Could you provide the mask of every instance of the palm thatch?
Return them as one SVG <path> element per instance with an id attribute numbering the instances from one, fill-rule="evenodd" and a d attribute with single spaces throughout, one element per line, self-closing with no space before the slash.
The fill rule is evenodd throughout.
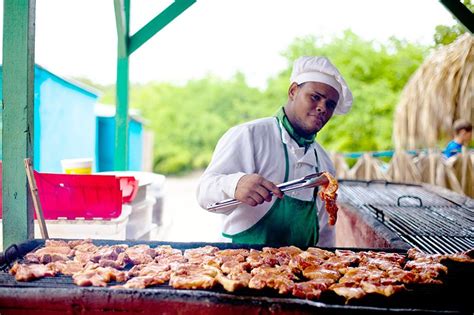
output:
<path id="1" fill-rule="evenodd" d="M 420 154 L 414 162 L 420 172 L 422 182 L 447 188 L 460 194 L 464 194 L 463 189 L 456 175 L 456 171 L 453 167 L 453 162 L 447 163 L 444 157 L 438 152 L 431 150 L 427 153 Z M 454 160 L 458 158 L 453 158 Z"/>
<path id="2" fill-rule="evenodd" d="M 389 180 L 388 176 L 382 172 L 382 162 L 372 156 L 368 153 L 365 153 L 358 159 L 356 163 L 349 171 L 347 175 L 348 179 L 360 179 L 369 181 L 370 180 Z"/>
<path id="3" fill-rule="evenodd" d="M 347 175 L 349 171 L 349 167 L 347 163 L 344 158 L 343 154 L 339 153 L 331 153 L 330 156 L 332 162 L 333 162 L 336 172 L 335 176 L 337 177 L 335 178 L 342 179 L 347 178 Z"/>
<path id="4" fill-rule="evenodd" d="M 413 149 L 427 147 L 435 147 L 442 136 L 451 134 L 452 123 L 457 119 L 462 118 L 474 121 L 474 36 L 466 33 L 451 44 L 435 50 L 425 61 L 414 74 L 403 90 L 396 112 L 394 123 L 394 144 L 397 149 Z"/>
<path id="5" fill-rule="evenodd" d="M 473 198 L 474 198 L 474 175 L 471 154 L 467 152 L 466 148 L 463 148 L 463 152 L 454 156 L 449 158 L 445 163 L 452 168 L 459 182 L 464 194 Z"/>
<path id="6" fill-rule="evenodd" d="M 412 157 L 409 154 L 402 150 L 396 150 L 391 160 L 387 171 L 387 175 L 392 181 L 401 182 L 413 183 L 417 183 L 421 182 L 422 177 L 418 168 L 415 164 Z"/>

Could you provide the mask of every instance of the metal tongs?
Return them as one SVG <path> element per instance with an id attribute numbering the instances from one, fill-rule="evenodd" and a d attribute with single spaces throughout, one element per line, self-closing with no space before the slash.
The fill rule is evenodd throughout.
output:
<path id="1" fill-rule="evenodd" d="M 301 189 L 312 188 L 318 186 L 327 185 L 329 182 L 328 178 L 321 172 L 308 175 L 302 178 L 282 183 L 276 186 L 284 193 Z M 220 209 L 240 204 L 241 202 L 235 199 L 227 199 L 216 203 L 211 204 L 207 206 L 207 210 L 212 212 Z M 270 192 L 271 196 L 274 194 Z"/>

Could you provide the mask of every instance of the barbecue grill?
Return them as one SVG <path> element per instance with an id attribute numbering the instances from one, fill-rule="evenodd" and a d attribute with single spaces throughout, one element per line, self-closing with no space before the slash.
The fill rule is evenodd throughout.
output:
<path id="1" fill-rule="evenodd" d="M 198 290 L 177 290 L 169 286 L 164 285 L 143 289 L 119 289 L 88 287 L 79 287 L 73 284 L 71 277 L 59 276 L 41 279 L 29 282 L 17 282 L 10 274 L 0 272 L 0 314 L 30 314 L 36 312 L 42 314 L 62 314 L 66 313 L 79 314 L 99 314 L 118 312 L 129 314 L 160 312 L 175 314 L 187 313 L 194 314 L 224 313 L 229 314 L 267 314 L 271 313 L 292 314 L 395 314 L 471 314 L 474 309 L 468 297 L 467 291 L 463 291 L 459 283 L 460 278 L 467 283 L 473 280 L 473 268 L 463 266 L 445 280 L 445 284 L 441 286 L 420 287 L 413 291 L 403 292 L 389 298 L 375 296 L 371 296 L 345 304 L 342 298 L 330 293 L 321 297 L 319 301 L 304 300 L 278 295 L 272 291 L 241 290 L 235 293 L 229 293 L 219 289 L 210 291 Z M 131 246 L 138 244 L 146 244 L 152 247 L 167 244 L 182 250 L 207 245 L 215 246 L 222 249 L 235 248 L 250 248 L 261 249 L 261 246 L 247 246 L 225 243 L 177 243 L 95 240 L 95 245 L 127 244 Z M 44 245 L 44 240 L 31 240 L 9 251 L 8 263 L 37 247 Z M 390 249 L 384 251 L 404 253 L 403 250 Z M 351 248 L 356 251 L 368 249 Z"/>
<path id="2" fill-rule="evenodd" d="M 448 195 L 439 193 L 429 186 L 376 181 L 364 181 L 340 180 L 338 202 L 356 208 L 359 212 L 372 215 L 375 219 L 411 246 L 416 247 L 427 253 L 435 253 L 446 254 L 464 251 L 474 247 L 474 201 L 467 197 Z"/>

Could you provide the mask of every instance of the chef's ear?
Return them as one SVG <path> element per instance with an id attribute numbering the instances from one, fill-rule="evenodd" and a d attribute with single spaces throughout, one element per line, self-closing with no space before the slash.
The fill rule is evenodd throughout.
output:
<path id="1" fill-rule="evenodd" d="M 296 82 L 292 82 L 290 86 L 288 92 L 288 96 L 289 100 L 293 101 L 295 99 L 297 91 L 299 87 L 297 83 Z"/>

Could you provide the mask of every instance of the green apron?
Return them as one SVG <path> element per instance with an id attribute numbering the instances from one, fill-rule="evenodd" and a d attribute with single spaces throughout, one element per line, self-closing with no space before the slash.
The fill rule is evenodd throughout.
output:
<path id="1" fill-rule="evenodd" d="M 269 210 L 256 224 L 244 231 L 233 235 L 223 234 L 224 236 L 232 239 L 232 243 L 247 244 L 262 244 L 270 246 L 281 246 L 294 245 L 303 248 L 316 245 L 319 235 L 319 226 L 316 201 L 315 196 L 317 195 L 315 190 L 312 201 L 304 201 L 285 195 L 283 199 L 277 199 Z M 282 141 L 285 154 L 285 175 L 284 182 L 288 181 L 289 167 L 288 153 L 286 144 Z M 281 129 L 277 119 L 278 126 L 281 134 Z M 316 173 L 319 168 L 316 167 Z"/>

